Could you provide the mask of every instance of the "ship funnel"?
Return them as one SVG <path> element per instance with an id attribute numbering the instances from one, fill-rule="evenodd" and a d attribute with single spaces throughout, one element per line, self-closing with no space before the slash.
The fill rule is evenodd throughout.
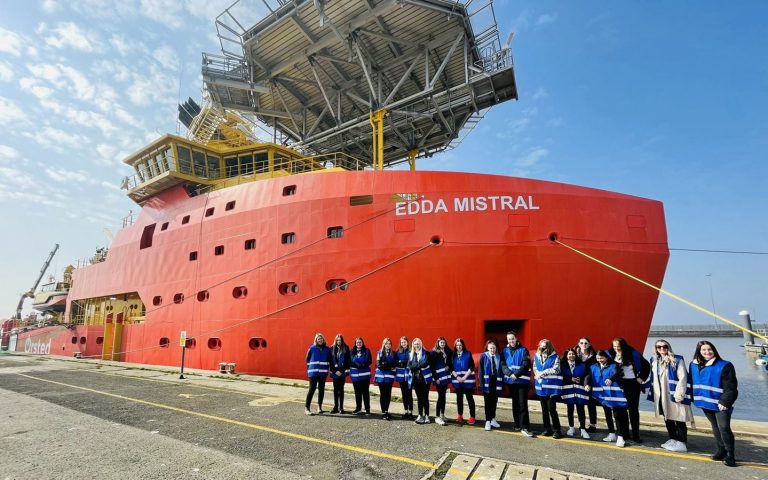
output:
<path id="1" fill-rule="evenodd" d="M 750 314 L 747 310 L 743 310 L 738 313 L 741 319 L 742 325 L 747 329 L 751 331 L 753 330 L 752 327 Z M 745 344 L 754 344 L 754 336 L 750 333 L 744 330 L 743 335 Z"/>

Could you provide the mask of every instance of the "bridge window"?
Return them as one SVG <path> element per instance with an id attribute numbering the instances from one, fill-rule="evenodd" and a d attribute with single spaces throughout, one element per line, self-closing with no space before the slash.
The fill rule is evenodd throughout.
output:
<path id="1" fill-rule="evenodd" d="M 350 206 L 357 206 L 371 204 L 373 203 L 373 195 L 360 195 L 356 196 L 350 196 Z"/>
<path id="2" fill-rule="evenodd" d="M 295 232 L 291 232 L 283 234 L 282 233 L 281 239 L 281 243 L 284 244 L 290 244 L 295 243 L 296 239 L 296 235 Z"/>
<path id="3" fill-rule="evenodd" d="M 248 175 L 253 173 L 253 156 L 250 154 L 244 155 L 239 156 L 240 172 L 241 175 Z"/>
<path id="4" fill-rule="evenodd" d="M 332 227 L 327 228 L 327 237 L 332 239 L 333 238 L 341 238 L 343 235 L 343 227 L 341 226 L 336 226 Z"/>
<path id="5" fill-rule="evenodd" d="M 152 246 L 154 230 L 155 230 L 156 224 L 152 224 L 144 227 L 144 228 L 140 242 L 140 249 L 148 248 Z"/>
<path id="6" fill-rule="evenodd" d="M 162 348 L 168 348 L 170 344 L 170 341 L 168 337 L 161 337 L 159 341 L 159 346 Z"/>
<path id="7" fill-rule="evenodd" d="M 285 282 L 279 285 L 279 293 L 282 295 L 296 295 L 299 291 L 299 287 L 297 283 L 293 282 Z"/>
<path id="8" fill-rule="evenodd" d="M 219 350 L 221 349 L 222 343 L 220 339 L 215 337 L 211 338 L 209 338 L 208 343 L 208 348 L 212 350 Z"/>
<path id="9" fill-rule="evenodd" d="M 245 241 L 244 248 L 246 250 L 251 250 L 255 249 L 256 245 L 256 240 L 254 239 L 249 239 Z"/>
<path id="10" fill-rule="evenodd" d="M 220 158 L 213 156 L 209 155 L 207 156 L 208 168 L 208 178 L 214 179 L 218 179 L 220 176 Z"/>
<path id="11" fill-rule="evenodd" d="M 266 153 L 255 153 L 255 160 L 254 167 L 256 173 L 263 173 L 269 171 L 269 167 L 268 154 Z"/>
<path id="12" fill-rule="evenodd" d="M 186 147 L 178 145 L 176 147 L 178 155 L 179 165 L 179 170 L 181 173 L 192 174 L 192 162 L 191 151 Z"/>
<path id="13" fill-rule="evenodd" d="M 238 176 L 239 173 L 238 168 L 238 161 L 237 157 L 230 157 L 225 159 L 225 174 L 227 178 Z"/>
<path id="14" fill-rule="evenodd" d="M 231 202 L 227 202 L 225 207 L 225 211 L 230 211 L 234 209 L 235 207 L 236 201 L 229 201 Z"/>
<path id="15" fill-rule="evenodd" d="M 283 192 L 282 195 L 284 196 L 288 196 L 295 195 L 296 193 L 296 185 L 291 185 L 283 188 Z"/>
<path id="16" fill-rule="evenodd" d="M 193 251 L 189 253 L 189 261 L 196 261 L 198 257 L 198 253 L 197 251 Z"/>
<path id="17" fill-rule="evenodd" d="M 222 245 L 220 245 L 215 247 L 215 255 L 218 256 L 223 255 L 224 253 L 224 246 Z"/>

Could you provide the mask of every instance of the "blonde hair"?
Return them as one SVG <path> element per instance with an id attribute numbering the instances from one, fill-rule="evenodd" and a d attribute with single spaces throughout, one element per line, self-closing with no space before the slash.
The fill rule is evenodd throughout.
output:
<path id="1" fill-rule="evenodd" d="M 318 338 L 322 339 L 322 345 L 326 345 L 326 341 L 324 335 L 321 333 L 316 333 L 314 337 L 313 345 L 317 345 L 317 342 Z"/>
<path id="2" fill-rule="evenodd" d="M 419 337 L 417 337 L 412 340 L 411 344 L 410 353 L 411 358 L 413 358 L 415 354 L 415 350 L 414 347 L 417 342 L 421 345 L 421 351 L 424 351 L 423 342 Z"/>
<path id="3" fill-rule="evenodd" d="M 537 350 L 539 350 L 542 343 L 546 344 L 545 345 L 545 349 L 542 353 L 546 354 L 548 356 L 553 354 L 554 352 L 554 348 L 552 343 L 551 340 L 544 338 L 546 339 L 542 339 L 538 342 L 538 346 Z"/>
<path id="4" fill-rule="evenodd" d="M 380 351 L 383 352 L 385 351 L 385 346 L 388 341 L 390 342 L 390 351 L 394 352 L 393 348 L 392 347 L 392 342 L 390 337 L 385 337 L 382 341 L 381 347 Z"/>
<path id="5" fill-rule="evenodd" d="M 671 364 L 675 369 L 677 366 L 677 361 L 673 350 L 670 343 L 664 339 L 660 339 L 654 342 L 654 351 L 656 356 L 659 360 L 662 365 Z M 659 354 L 655 346 L 661 343 L 667 346 L 667 354 Z"/>

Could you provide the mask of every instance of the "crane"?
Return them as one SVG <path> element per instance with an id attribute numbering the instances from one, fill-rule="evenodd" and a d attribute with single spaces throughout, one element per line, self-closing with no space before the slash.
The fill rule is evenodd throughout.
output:
<path id="1" fill-rule="evenodd" d="M 21 297 L 17 306 L 16 315 L 14 319 L 21 320 L 21 317 L 23 304 L 26 298 L 32 298 L 34 295 L 34 293 L 50 264 L 52 259 L 59 248 L 59 244 L 55 244 L 54 248 L 50 253 L 48 257 L 45 261 L 40 271 L 40 273 L 32 287 L 28 291 L 23 293 Z"/>

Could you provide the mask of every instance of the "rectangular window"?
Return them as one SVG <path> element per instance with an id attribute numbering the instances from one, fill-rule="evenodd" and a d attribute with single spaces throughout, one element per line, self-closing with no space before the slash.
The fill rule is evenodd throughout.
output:
<path id="1" fill-rule="evenodd" d="M 197 251 L 193 251 L 189 253 L 189 261 L 196 261 L 198 256 L 198 252 Z"/>
<path id="2" fill-rule="evenodd" d="M 290 244 L 295 243 L 296 239 L 296 235 L 293 231 L 288 233 L 282 234 L 281 239 L 281 243 L 284 244 Z"/>
<path id="3" fill-rule="evenodd" d="M 339 226 L 334 226 L 336 227 L 329 227 L 327 230 L 327 237 L 332 239 L 333 238 L 341 238 L 343 235 L 343 227 Z"/>
<path id="4" fill-rule="evenodd" d="M 256 240 L 254 239 L 249 239 L 245 241 L 244 245 L 244 249 L 247 250 L 251 250 L 255 249 L 256 245 Z"/>
<path id="5" fill-rule="evenodd" d="M 296 193 L 296 185 L 291 185 L 283 188 L 283 192 L 282 195 L 284 196 L 288 196 L 295 195 Z"/>
<path id="6" fill-rule="evenodd" d="M 371 204 L 373 203 L 373 195 L 360 195 L 356 196 L 350 196 L 350 206 L 357 206 Z"/>
<path id="7" fill-rule="evenodd" d="M 205 213 L 205 217 L 209 217 L 213 215 L 215 210 L 215 207 L 211 207 L 207 209 Z"/>
<path id="8" fill-rule="evenodd" d="M 236 201 L 229 201 L 231 202 L 227 202 L 225 207 L 225 211 L 229 211 L 234 209 L 235 207 Z"/>
<path id="9" fill-rule="evenodd" d="M 220 178 L 220 161 L 219 157 L 208 155 L 207 158 L 208 174 L 208 178 L 215 179 Z"/>
<path id="10" fill-rule="evenodd" d="M 268 172 L 269 170 L 268 153 L 255 153 L 255 159 L 254 163 L 255 167 L 255 173 L 261 173 Z"/>
<path id="11" fill-rule="evenodd" d="M 225 159 L 225 167 L 226 171 L 225 174 L 227 178 L 234 177 L 239 175 L 238 166 L 238 161 L 237 157 L 230 157 Z"/>
<path id="12" fill-rule="evenodd" d="M 187 215 L 182 218 L 181 224 L 185 224 L 189 223 L 190 217 L 191 216 Z"/>
<path id="13" fill-rule="evenodd" d="M 161 226 L 161 231 L 163 231 L 167 230 L 169 223 L 170 222 L 164 222 Z"/>
<path id="14" fill-rule="evenodd" d="M 248 175 L 253 173 L 253 155 L 239 155 L 240 171 L 240 175 Z"/>
<path id="15" fill-rule="evenodd" d="M 140 242 L 140 249 L 143 249 L 151 247 L 153 242 L 153 236 L 156 224 L 152 224 L 144 227 L 144 228 Z"/>
<path id="16" fill-rule="evenodd" d="M 201 177 L 206 177 L 206 156 L 204 152 L 193 150 L 194 172 L 195 175 Z"/>
<path id="17" fill-rule="evenodd" d="M 220 245 L 215 247 L 215 255 L 218 256 L 223 255 L 224 253 L 224 246 L 222 245 Z"/>
<path id="18" fill-rule="evenodd" d="M 190 174 L 192 173 L 192 160 L 191 151 L 187 148 L 182 146 L 176 145 L 179 161 L 179 170 L 181 173 Z"/>

